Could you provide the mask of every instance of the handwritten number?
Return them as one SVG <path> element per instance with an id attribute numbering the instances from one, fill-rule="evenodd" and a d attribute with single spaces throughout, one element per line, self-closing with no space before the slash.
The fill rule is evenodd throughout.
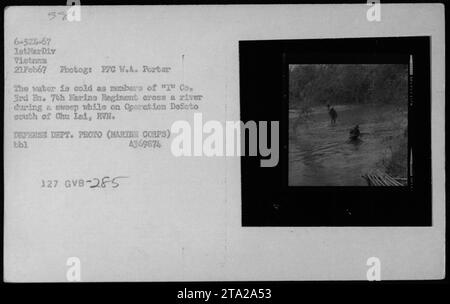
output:
<path id="1" fill-rule="evenodd" d="M 100 179 L 96 178 L 92 178 L 94 179 L 92 180 L 97 182 L 97 184 L 94 184 L 90 186 L 90 188 L 94 188 L 98 187 L 99 183 L 100 183 Z"/>
<path id="2" fill-rule="evenodd" d="M 101 179 L 101 180 L 98 178 L 93 178 L 93 181 L 95 181 L 95 184 L 91 185 L 90 188 L 106 188 L 109 183 L 112 185 L 112 188 L 116 188 L 120 186 L 118 179 L 125 178 L 129 178 L 126 176 L 118 176 L 111 179 L 109 176 L 106 176 Z"/>

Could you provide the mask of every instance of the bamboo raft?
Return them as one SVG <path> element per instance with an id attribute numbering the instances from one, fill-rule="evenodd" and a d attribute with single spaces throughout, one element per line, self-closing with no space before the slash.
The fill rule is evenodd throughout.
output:
<path id="1" fill-rule="evenodd" d="M 403 186 L 405 185 L 396 179 L 385 173 L 379 172 L 381 171 L 377 171 L 375 172 L 369 173 L 362 176 L 367 182 L 369 186 Z"/>

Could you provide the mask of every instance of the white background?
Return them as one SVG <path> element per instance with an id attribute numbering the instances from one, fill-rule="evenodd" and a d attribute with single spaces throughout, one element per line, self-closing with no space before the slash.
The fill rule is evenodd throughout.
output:
<path id="1" fill-rule="evenodd" d="M 10 7 L 5 12 L 5 200 L 4 271 L 6 281 L 66 281 L 66 259 L 75 256 L 81 260 L 82 281 L 329 280 L 366 280 L 367 258 L 374 256 L 381 260 L 381 279 L 438 279 L 444 277 L 445 206 L 444 137 L 444 7 L 440 5 L 381 5 L 381 22 L 368 22 L 365 15 L 370 6 L 360 5 L 213 6 L 81 7 L 82 22 L 49 21 L 48 11 L 64 11 L 65 7 Z M 239 120 L 239 70 L 238 41 L 244 40 L 405 36 L 431 36 L 432 102 L 432 145 L 433 227 L 419 228 L 398 227 L 370 228 L 321 227 L 317 228 L 241 228 L 240 171 L 239 158 L 174 158 L 167 145 L 161 151 L 133 150 L 121 141 L 34 141 L 28 150 L 12 149 L 12 130 L 107 129 L 145 129 L 167 128 L 177 119 L 192 120 L 192 112 L 155 114 L 139 113 L 126 116 L 114 122 L 98 122 L 89 125 L 78 122 L 15 122 L 11 119 L 12 85 L 44 83 L 55 84 L 143 84 L 167 80 L 187 83 L 206 96 L 202 106 L 204 120 Z M 13 74 L 13 38 L 49 36 L 57 54 L 49 59 L 49 70 L 46 76 Z M 58 74 L 58 64 L 98 67 L 103 64 L 166 65 L 173 67 L 170 75 L 158 78 L 147 74 L 106 76 L 99 73 L 86 76 Z M 86 178 L 106 175 L 126 175 L 131 177 L 118 189 L 93 191 L 88 189 L 40 189 L 41 179 Z"/>

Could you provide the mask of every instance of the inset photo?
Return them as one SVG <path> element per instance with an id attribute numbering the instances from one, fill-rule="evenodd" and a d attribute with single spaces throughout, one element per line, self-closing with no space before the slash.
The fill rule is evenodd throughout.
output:
<path id="1" fill-rule="evenodd" d="M 408 155 L 408 85 L 409 65 L 404 63 L 398 64 L 289 64 L 289 176 L 288 180 L 289 186 L 407 186 L 410 162 Z"/>

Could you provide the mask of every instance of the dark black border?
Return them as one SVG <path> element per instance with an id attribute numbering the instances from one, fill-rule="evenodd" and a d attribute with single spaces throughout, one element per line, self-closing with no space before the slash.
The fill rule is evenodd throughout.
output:
<path id="1" fill-rule="evenodd" d="M 394 301 L 414 299 L 418 296 L 423 296 L 440 298 L 439 295 L 447 295 L 449 281 L 447 275 L 444 280 L 382 281 L 381 282 L 329 281 L 310 282 L 306 281 L 294 281 L 275 282 L 271 281 L 247 282 L 175 282 L 119 283 L 86 283 L 76 284 L 54 283 L 36 283 L 22 284 L 0 283 L 2 297 L 10 296 L 15 299 L 29 298 L 35 300 L 41 297 L 50 302 L 54 299 L 58 301 L 71 299 L 75 301 L 98 300 L 104 302 L 108 300 L 123 301 L 129 302 L 131 298 L 137 297 L 141 300 L 153 302 L 158 299 L 165 303 L 181 303 L 173 298 L 177 290 L 184 288 L 197 289 L 230 288 L 272 288 L 273 300 L 263 301 L 242 301 L 249 303 L 289 303 L 293 301 L 313 301 L 325 302 L 332 296 L 333 301 L 340 300 L 360 302 L 369 299 L 378 302 L 383 302 L 388 299 Z M 367 1 L 343 0 L 339 1 L 327 0 L 254 0 L 243 1 L 229 0 L 133 0 L 129 1 L 117 0 L 82 0 L 82 5 L 151 5 L 217 4 L 314 4 L 363 3 Z M 1 8 L 12 5 L 60 5 L 65 1 L 57 0 L 4 0 Z M 382 0 L 382 3 L 440 3 L 445 6 L 445 16 L 448 17 L 448 8 L 444 0 L 425 1 L 421 0 Z M 1 210 L 1 231 L 3 236 L 3 204 Z M 236 303 L 236 300 L 215 301 L 222 303 Z M 0 106 L 2 125 L 4 124 L 3 107 Z M 3 238 L 1 238 L 1 256 L 3 261 Z M 446 256 L 448 261 L 448 244 L 446 240 Z M 3 27 L 3 14 L 0 15 L 0 22 Z M 446 263 L 446 273 L 449 273 L 449 263 Z M 3 52 L 3 28 L 1 33 L 2 48 Z M 3 75 L 3 59 L 0 64 Z M 0 92 L 3 100 L 3 85 Z M 444 71 L 448 76 L 448 65 Z M 447 219 L 449 214 L 449 207 L 446 211 Z M 448 33 L 446 29 L 446 41 L 448 41 Z M 0 135 L 3 140 L 3 128 Z M 446 221 L 446 233 L 449 225 Z M 0 267 L 3 271 L 3 262 Z M 446 88 L 448 83 L 446 76 Z M 448 125 L 446 120 L 446 131 Z M 446 142 L 448 138 L 446 133 Z"/>
<path id="2" fill-rule="evenodd" d="M 242 195 L 242 226 L 431 226 L 431 108 L 430 75 L 430 37 L 381 37 L 379 38 L 353 38 L 290 40 L 240 41 L 241 120 L 245 122 L 250 120 L 259 121 L 280 121 L 280 164 L 272 169 L 259 166 L 259 158 L 241 157 Z M 412 98 L 414 102 L 408 111 L 409 143 L 413 152 L 413 187 L 288 187 L 287 176 L 288 140 L 288 63 L 409 63 L 409 54 L 413 56 L 414 83 L 412 91 Z"/>

